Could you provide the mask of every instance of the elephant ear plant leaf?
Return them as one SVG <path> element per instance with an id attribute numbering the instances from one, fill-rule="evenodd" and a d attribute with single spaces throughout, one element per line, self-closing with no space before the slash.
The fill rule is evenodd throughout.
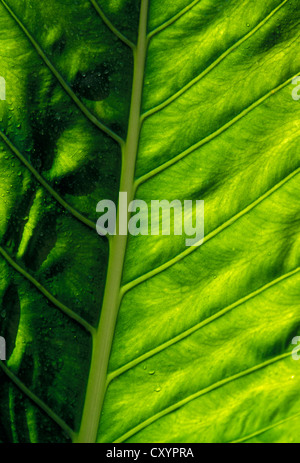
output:
<path id="1" fill-rule="evenodd" d="M 6 359 L 0 362 L 0 441 L 4 443 L 73 442 L 123 443 L 260 442 L 300 442 L 300 365 L 292 358 L 292 339 L 300 334 L 299 286 L 300 164 L 299 134 L 300 104 L 295 84 L 300 73 L 300 12 L 298 0 L 76 0 L 0 0 L 0 72 L 1 78 L 0 125 L 0 236 L 0 337 L 6 344 Z M 186 246 L 184 235 L 99 235 L 96 231 L 98 201 L 109 200 L 117 204 L 120 191 L 127 194 L 128 201 L 143 200 L 151 209 L 151 200 L 205 200 L 205 237 L 201 246 Z M 119 206 L 118 223 L 124 212 Z"/>

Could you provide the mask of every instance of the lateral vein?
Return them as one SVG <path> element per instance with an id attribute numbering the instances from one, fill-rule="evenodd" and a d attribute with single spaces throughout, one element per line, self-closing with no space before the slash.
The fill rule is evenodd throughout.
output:
<path id="1" fill-rule="evenodd" d="M 207 235 L 204 239 L 202 246 L 207 242 L 216 236 L 221 232 L 227 228 L 228 228 L 238 220 L 249 212 L 279 189 L 293 178 L 299 174 L 300 168 L 297 169 L 253 202 L 245 208 L 230 219 L 214 230 Z M 122 288 L 122 295 L 123 295 L 133 288 L 169 268 L 183 259 L 187 256 L 199 249 L 199 247 L 195 246 L 187 249 L 165 263 L 158 267 L 124 285 Z"/>
<path id="2" fill-rule="evenodd" d="M 232 382 L 250 374 L 258 371 L 286 358 L 290 357 L 291 353 L 289 352 L 277 356 L 267 361 L 250 368 L 230 377 L 215 383 L 214 384 L 191 395 L 156 414 L 151 417 L 138 425 L 113 442 L 116 443 L 121 443 L 123 442 L 152 424 L 165 416 L 175 411 L 194 400 L 198 398 Z"/>
<path id="3" fill-rule="evenodd" d="M 96 1 L 97 0 L 90 0 L 95 9 L 105 24 L 110 30 L 112 32 L 124 43 L 128 46 L 133 50 L 135 49 L 136 45 L 132 42 L 118 30 L 108 18 L 105 14 L 100 6 Z"/>
<path id="4" fill-rule="evenodd" d="M 63 429 L 70 438 L 74 440 L 75 433 L 66 423 L 66 422 L 59 417 L 56 413 L 25 385 L 15 374 L 10 371 L 10 369 L 5 366 L 1 360 L 0 362 L 0 367 L 4 373 L 21 391 L 36 405 L 62 429 Z"/>
<path id="5" fill-rule="evenodd" d="M 101 130 L 122 146 L 124 143 L 123 139 L 104 124 L 97 119 L 88 109 L 77 96 L 70 87 L 48 58 L 45 53 L 24 25 L 13 11 L 4 0 L 1 0 L 1 2 L 8 12 L 19 26 L 31 43 L 39 55 L 57 79 L 63 88 L 69 96 L 82 112 L 97 128 Z"/>
<path id="6" fill-rule="evenodd" d="M 168 27 L 175 22 L 189 11 L 201 1 L 199 0 L 195 0 L 171 18 L 156 28 L 148 34 L 148 40 L 150 40 L 157 34 Z"/>
<path id="7" fill-rule="evenodd" d="M 258 107 L 271 97 L 283 89 L 292 82 L 292 80 L 299 74 L 297 74 L 286 81 L 282 84 L 268 92 L 268 93 L 253 103 L 247 108 L 216 131 L 205 138 L 201 140 L 173 158 L 157 167 L 151 171 L 140 177 L 136 179 L 135 183 L 137 188 L 148 180 L 152 178 L 165 170 L 178 162 L 196 150 L 207 144 L 214 139 L 226 131 L 240 121 L 240 120 Z"/>
<path id="8" fill-rule="evenodd" d="M 90 333 L 93 334 L 95 330 L 90 324 L 77 314 L 71 309 L 70 309 L 65 305 L 59 301 L 45 288 L 23 268 L 13 260 L 11 256 L 5 251 L 3 247 L 0 246 L 0 253 L 5 260 L 18 272 L 26 279 L 32 283 L 42 294 L 62 312 L 70 318 L 78 323 Z"/>
<path id="9" fill-rule="evenodd" d="M 181 95 L 185 93 L 203 78 L 207 75 L 230 54 L 250 38 L 258 31 L 280 10 L 289 0 L 284 0 L 281 4 L 271 11 L 260 23 L 228 49 L 209 66 L 196 77 L 193 79 L 180 90 L 160 104 L 144 113 L 142 116 L 143 121 L 147 118 L 160 111 L 180 97 Z"/>
<path id="10" fill-rule="evenodd" d="M 239 439 L 230 442 L 228 442 L 233 444 L 236 443 L 240 443 L 244 442 L 249 439 L 250 439 L 281 425 L 286 423 L 287 422 L 297 418 L 300 417 L 300 413 L 297 413 L 285 419 L 283 419 L 271 425 L 260 429 L 253 433 Z"/>
<path id="11" fill-rule="evenodd" d="M 93 230 L 96 228 L 95 224 L 90 220 L 84 216 L 71 206 L 49 185 L 46 181 L 27 160 L 23 155 L 14 145 L 4 133 L 0 129 L 0 136 L 10 149 L 34 176 L 38 181 L 56 200 L 60 205 L 74 216 L 78 220 Z M 108 240 L 110 238 L 107 236 Z"/>
<path id="12" fill-rule="evenodd" d="M 136 366 L 161 352 L 166 349 L 185 339 L 207 325 L 220 318 L 234 309 L 242 305 L 285 280 L 286 280 L 300 272 L 300 266 L 292 271 L 285 274 L 269 282 L 258 289 L 250 293 L 209 317 L 185 331 L 157 347 L 147 352 L 116 370 L 112 372 L 108 375 L 108 384 L 118 377 Z"/>

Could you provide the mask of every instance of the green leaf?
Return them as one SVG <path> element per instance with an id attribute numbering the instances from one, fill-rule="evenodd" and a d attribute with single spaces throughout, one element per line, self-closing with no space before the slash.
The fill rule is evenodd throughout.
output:
<path id="1" fill-rule="evenodd" d="M 226 0 L 50 0 L 0 0 L 0 75 L 5 79 L 6 101 L 0 101 L 0 162 L 1 166 L 0 333 L 7 342 L 7 361 L 0 361 L 0 441 L 5 442 L 223 442 L 299 442 L 300 409 L 298 364 L 292 359 L 292 339 L 299 334 L 299 281 L 300 165 L 299 136 L 300 104 L 292 97 L 294 77 L 300 75 L 299 42 L 299 6 L 297 0 Z M 117 202 L 120 191 L 128 193 L 128 202 L 137 197 L 150 205 L 151 200 L 205 200 L 205 237 L 202 246 L 186 247 L 185 236 L 121 236 L 101 237 L 96 233 L 97 203 L 105 198 Z"/>

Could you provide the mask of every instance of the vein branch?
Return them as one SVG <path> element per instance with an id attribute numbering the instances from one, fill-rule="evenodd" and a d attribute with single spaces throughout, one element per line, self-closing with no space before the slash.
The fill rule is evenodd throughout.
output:
<path id="1" fill-rule="evenodd" d="M 221 127 L 216 131 L 211 134 L 188 148 L 181 153 L 177 155 L 173 158 L 157 167 L 151 171 L 140 177 L 136 179 L 135 183 L 137 188 L 148 180 L 152 178 L 186 157 L 195 151 L 208 143 L 222 134 L 237 123 L 262 104 L 274 95 L 289 85 L 296 76 L 293 76 L 286 81 L 270 91 L 262 97 L 255 101 L 251 105 Z"/>
<path id="2" fill-rule="evenodd" d="M 6 367 L 2 361 L 0 361 L 0 367 L 4 373 L 18 388 L 22 392 L 50 418 L 62 429 L 63 429 L 68 436 L 73 440 L 75 436 L 75 432 L 67 425 L 65 421 L 60 418 L 54 411 L 37 396 L 18 378 L 15 374 L 11 372 L 9 368 Z"/>
<path id="3" fill-rule="evenodd" d="M 157 34 L 165 29 L 174 23 L 188 12 L 201 1 L 199 0 L 195 0 L 187 6 L 171 18 L 153 30 L 149 33 L 148 38 L 150 40 Z"/>
<path id="4" fill-rule="evenodd" d="M 269 366 L 275 363 L 290 357 L 291 353 L 289 352 L 277 356 L 267 361 L 250 368 L 239 373 L 231 376 L 220 381 L 189 396 L 156 414 L 151 417 L 138 425 L 113 442 L 116 443 L 121 443 L 125 441 L 152 424 L 160 419 L 186 405 L 192 401 L 197 399 L 200 397 L 243 377 L 249 375 Z"/>
<path id="5" fill-rule="evenodd" d="M 300 272 L 300 266 L 292 271 L 282 275 L 258 289 L 250 293 L 221 310 L 215 314 L 198 323 L 190 328 L 152 350 L 147 352 L 139 357 L 121 367 L 108 375 L 108 381 L 109 383 L 124 373 L 166 349 L 185 339 L 205 326 L 220 318 L 229 312 L 242 305 L 266 291 Z"/>
<path id="6" fill-rule="evenodd" d="M 203 241 L 203 245 L 210 240 L 216 236 L 221 232 L 232 225 L 269 197 L 292 179 L 300 173 L 300 168 L 297 169 L 253 202 L 244 209 L 235 215 L 230 219 L 220 226 L 211 232 L 205 237 Z M 192 253 L 199 249 L 199 247 L 195 246 L 187 249 L 165 263 L 143 275 L 128 283 L 122 287 L 122 293 L 123 295 L 138 285 L 166 270 L 180 261 Z"/>
<path id="7" fill-rule="evenodd" d="M 1 0 L 1 2 L 8 12 L 16 22 L 27 37 L 39 55 L 57 79 L 62 87 L 73 101 L 87 118 L 99 129 L 105 133 L 122 146 L 124 143 L 123 139 L 95 117 L 82 102 L 73 91 L 46 55 L 45 53 L 33 37 L 25 26 L 4 0 Z"/>
<path id="8" fill-rule="evenodd" d="M 102 9 L 96 0 L 90 0 L 95 9 L 105 24 L 110 30 L 112 32 L 124 43 L 128 46 L 133 50 L 136 48 L 135 44 L 132 42 L 117 29 L 104 13 Z"/>
<path id="9" fill-rule="evenodd" d="M 72 310 L 65 305 L 59 301 L 46 289 L 34 278 L 23 268 L 13 260 L 11 256 L 7 253 L 3 247 L 0 247 L 0 253 L 10 266 L 12 267 L 26 279 L 32 283 L 38 290 L 40 292 L 53 304 L 62 312 L 70 318 L 77 322 L 80 326 L 86 329 L 89 333 L 93 334 L 95 330 L 90 324 Z"/>
<path id="10" fill-rule="evenodd" d="M 285 419 L 283 419 L 263 428 L 260 429 L 250 434 L 239 439 L 235 440 L 229 443 L 242 443 L 250 439 L 262 434 L 283 424 L 290 421 L 300 417 L 300 413 L 297 413 Z"/>
<path id="11" fill-rule="evenodd" d="M 56 200 L 60 205 L 74 216 L 78 220 L 93 230 L 95 230 L 95 224 L 71 206 L 58 194 L 34 168 L 21 153 L 13 144 L 5 134 L 0 130 L 0 136 L 10 149 L 34 176 L 38 181 Z M 102 234 L 105 234 L 104 230 Z M 108 240 L 110 238 L 107 236 Z"/>
<path id="12" fill-rule="evenodd" d="M 229 55 L 240 46 L 250 38 L 258 31 L 280 10 L 289 0 L 284 0 L 281 4 L 271 11 L 267 17 L 263 19 L 260 23 L 228 49 L 203 71 L 182 88 L 163 102 L 155 107 L 149 110 L 142 115 L 143 120 L 157 113 L 176 100 L 185 93 L 197 83 L 206 76 L 215 68 Z"/>

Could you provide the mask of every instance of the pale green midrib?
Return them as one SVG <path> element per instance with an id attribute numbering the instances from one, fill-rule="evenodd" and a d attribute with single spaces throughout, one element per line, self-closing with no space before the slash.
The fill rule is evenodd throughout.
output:
<path id="1" fill-rule="evenodd" d="M 203 245 L 210 240 L 219 234 L 220 232 L 234 224 L 234 223 L 253 209 L 278 190 L 296 176 L 300 173 L 300 168 L 298 168 L 266 192 L 242 210 L 211 232 L 201 241 Z M 166 270 L 180 261 L 192 253 L 197 251 L 200 247 L 194 246 L 186 249 L 173 258 L 161 265 L 135 279 L 124 285 L 121 289 L 123 296 L 130 290 L 149 279 L 153 277 Z"/>
<path id="2" fill-rule="evenodd" d="M 209 393 L 229 383 L 267 367 L 277 362 L 285 359 L 291 356 L 291 352 L 286 352 L 260 364 L 254 366 L 248 369 L 243 371 L 224 379 L 217 382 L 193 394 L 165 409 L 136 426 L 119 438 L 113 442 L 116 443 L 121 443 L 125 441 L 131 437 L 152 424 L 162 418 L 168 414 L 173 412 L 204 395 Z"/>
<path id="3" fill-rule="evenodd" d="M 222 134 L 241 120 L 245 117 L 251 112 L 264 103 L 270 98 L 290 84 L 291 84 L 292 80 L 300 74 L 298 73 L 293 76 L 275 88 L 271 90 L 265 95 L 254 102 L 240 113 L 217 130 L 203 139 L 188 148 L 181 153 L 152 170 L 143 175 L 135 180 L 135 185 L 136 189 L 148 180 L 149 180 L 175 164 L 187 156 L 208 143 Z"/>
<path id="4" fill-rule="evenodd" d="M 124 145 L 124 140 L 114 132 L 96 118 L 80 100 L 69 86 L 62 76 L 51 62 L 42 49 L 24 25 L 13 11 L 4 0 L 0 0 L 3 5 L 11 16 L 15 21 L 24 33 L 39 55 L 43 60 L 47 66 L 51 71 L 65 91 L 82 112 L 94 125 L 105 133 L 122 146 Z"/>
<path id="5" fill-rule="evenodd" d="M 0 246 L 0 253 L 7 263 L 19 273 L 27 280 L 33 285 L 54 305 L 63 313 L 67 315 L 67 316 L 75 321 L 82 327 L 86 329 L 89 333 L 93 334 L 95 330 L 89 323 L 76 313 L 58 300 L 45 288 L 34 278 L 24 269 L 14 261 L 10 255 L 6 252 L 4 248 Z"/>
<path id="6" fill-rule="evenodd" d="M 130 369 L 135 367 L 144 361 L 152 357 L 166 349 L 185 339 L 196 332 L 200 329 L 218 319 L 234 309 L 244 304 L 250 300 L 260 295 L 264 292 L 270 289 L 300 272 L 300 267 L 299 267 L 267 283 L 263 286 L 248 294 L 211 316 L 207 318 L 162 344 L 148 352 L 122 366 L 108 375 L 108 383 L 112 382 L 113 380 L 126 372 Z"/>
<path id="7" fill-rule="evenodd" d="M 59 417 L 48 405 L 32 392 L 10 369 L 6 367 L 2 361 L 0 361 L 0 368 L 4 373 L 18 388 L 24 395 L 42 410 L 44 411 L 46 415 L 54 421 L 60 428 L 64 430 L 71 439 L 74 439 L 75 435 L 74 431 L 68 426 L 66 422 Z"/>
<path id="8" fill-rule="evenodd" d="M 110 30 L 112 32 L 124 43 L 128 46 L 134 51 L 136 47 L 134 43 L 132 42 L 116 28 L 105 14 L 102 9 L 96 1 L 97 0 L 90 0 L 95 9 L 105 24 Z"/>
<path id="9" fill-rule="evenodd" d="M 23 155 L 13 144 L 5 134 L 0 130 L 0 136 L 4 141 L 10 149 L 25 166 L 33 175 L 36 179 L 50 194 L 58 203 L 78 220 L 93 230 L 97 229 L 94 223 L 71 206 L 50 186 L 46 181 L 27 160 Z"/>
<path id="10" fill-rule="evenodd" d="M 258 24 L 250 31 L 229 48 L 211 64 L 203 71 L 196 77 L 189 82 L 181 89 L 161 103 L 142 114 L 142 120 L 144 121 L 145 119 L 163 109 L 178 98 L 185 93 L 203 78 L 207 75 L 230 54 L 234 51 L 241 45 L 250 38 L 258 31 L 280 10 L 289 0 L 285 0 L 274 9 Z"/>
<path id="11" fill-rule="evenodd" d="M 99 326 L 93 340 L 93 350 L 85 402 L 80 429 L 74 441 L 78 443 L 96 443 L 101 414 L 107 386 L 107 373 L 110 354 L 121 298 L 121 283 L 127 243 L 127 235 L 123 236 L 115 235 L 110 242 L 110 253 L 104 297 Z M 134 73 L 127 139 L 123 149 L 123 160 L 120 185 L 120 191 L 127 192 L 128 198 L 128 203 L 134 199 L 134 179 L 136 160 L 139 143 L 141 124 L 141 106 L 146 56 L 148 43 L 147 36 L 147 21 L 149 0 L 141 0 L 140 20 L 137 47 L 134 51 Z M 118 227 L 120 210 L 118 210 L 117 228 Z"/>

